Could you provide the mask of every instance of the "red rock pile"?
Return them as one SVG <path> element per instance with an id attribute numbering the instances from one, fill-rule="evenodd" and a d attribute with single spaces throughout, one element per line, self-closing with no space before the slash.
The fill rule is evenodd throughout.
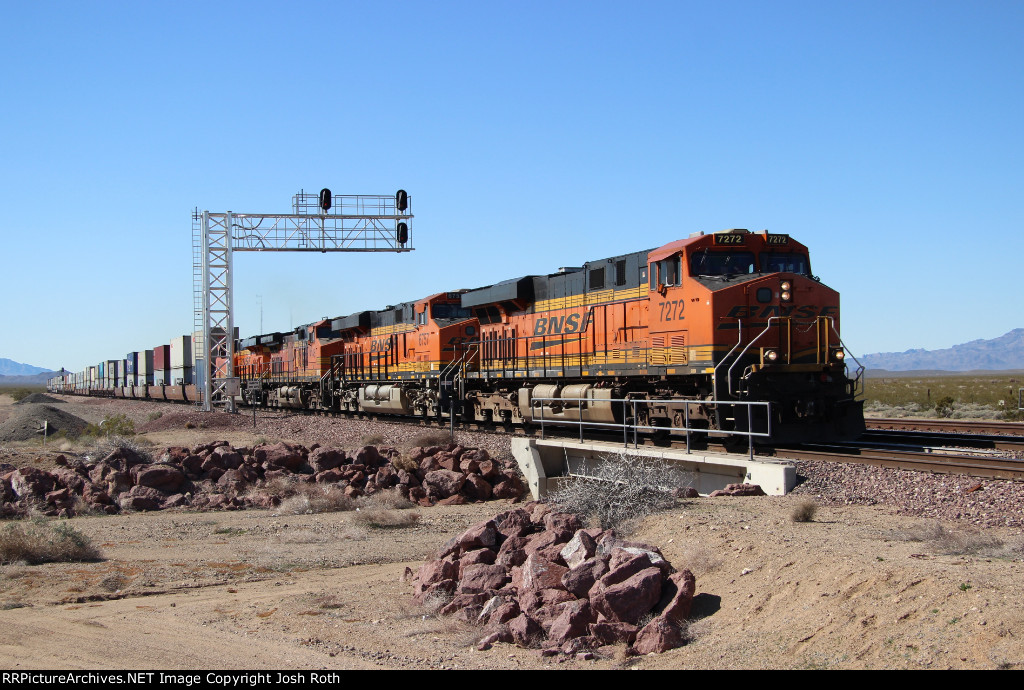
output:
<path id="1" fill-rule="evenodd" d="M 275 506 L 281 502 L 279 479 L 334 486 L 353 498 L 391 489 L 419 505 L 454 504 L 498 498 L 519 498 L 525 489 L 514 466 L 490 458 L 487 451 L 454 445 L 411 449 L 405 456 L 395 448 L 366 446 L 352 453 L 337 449 L 281 443 L 236 449 L 223 440 L 193 448 L 171 447 L 155 462 L 124 446 L 115 450 L 98 462 L 89 463 L 58 456 L 58 467 L 49 472 L 30 467 L 0 469 L 0 515 L 25 515 L 32 509 L 48 515 L 68 516 L 88 510 L 110 513 L 157 510 L 183 506 L 201 510 Z"/>
<path id="2" fill-rule="evenodd" d="M 730 483 L 725 488 L 711 492 L 707 497 L 730 496 L 765 496 L 766 494 L 758 484 L 740 483 Z"/>
<path id="3" fill-rule="evenodd" d="M 444 601 L 438 611 L 486 627 L 478 648 L 485 651 L 498 641 L 529 647 L 540 646 L 545 655 L 579 655 L 603 646 L 625 643 L 636 654 L 666 651 L 686 643 L 686 624 L 695 590 L 695 578 L 689 570 L 676 571 L 656 547 L 622 540 L 613 530 L 585 529 L 576 515 L 554 512 L 545 504 L 531 503 L 477 524 L 443 546 L 433 559 L 424 564 L 413 577 L 414 599 L 422 606 Z"/>

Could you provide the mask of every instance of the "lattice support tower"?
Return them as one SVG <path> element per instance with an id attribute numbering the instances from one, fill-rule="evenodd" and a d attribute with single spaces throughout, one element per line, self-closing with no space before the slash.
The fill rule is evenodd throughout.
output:
<path id="1" fill-rule="evenodd" d="M 377 195 L 332 195 L 325 189 L 320 195 L 300 192 L 293 196 L 293 213 L 281 214 L 193 212 L 193 283 L 196 332 L 202 331 L 202 342 L 193 344 L 196 360 L 203 359 L 203 409 L 208 411 L 221 404 L 229 411 L 235 411 L 234 398 L 239 392 L 234 370 L 234 329 L 232 275 L 233 253 L 239 251 L 394 252 L 413 251 L 409 238 L 409 222 L 413 217 L 410 197 L 403 191 L 393 196 Z M 325 196 L 330 198 L 331 205 L 325 210 L 322 203 Z"/>

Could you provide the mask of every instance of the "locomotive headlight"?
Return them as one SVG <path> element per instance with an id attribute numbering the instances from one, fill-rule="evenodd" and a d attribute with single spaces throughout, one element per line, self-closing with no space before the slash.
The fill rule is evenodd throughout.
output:
<path id="1" fill-rule="evenodd" d="M 765 360 L 769 362 L 775 362 L 778 357 L 778 353 L 774 350 L 766 350 L 764 356 Z"/>
<path id="2" fill-rule="evenodd" d="M 781 290 L 785 292 L 786 292 L 790 291 L 792 287 L 790 282 L 788 281 L 783 281 L 780 286 Z"/>
<path id="3" fill-rule="evenodd" d="M 833 357 L 835 360 L 840 362 L 844 360 L 845 354 L 842 349 L 836 349 L 833 353 Z"/>
<path id="4" fill-rule="evenodd" d="M 783 291 L 780 296 L 782 301 L 787 302 L 791 300 L 792 296 L 790 292 L 788 291 Z"/>

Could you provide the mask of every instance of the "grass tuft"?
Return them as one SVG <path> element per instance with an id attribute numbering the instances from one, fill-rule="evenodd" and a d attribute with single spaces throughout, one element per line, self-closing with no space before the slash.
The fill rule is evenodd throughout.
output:
<path id="1" fill-rule="evenodd" d="M 999 558 L 1013 558 L 1024 554 L 1024 543 L 1010 544 L 996 537 L 987 535 L 976 529 L 949 530 L 937 521 L 919 525 L 898 534 L 897 537 L 908 541 L 925 543 L 936 551 L 948 555 L 972 555 Z"/>
<path id="2" fill-rule="evenodd" d="M 73 562 L 98 560 L 100 556 L 99 552 L 92 544 L 91 540 L 65 522 L 49 522 L 41 520 L 33 520 L 27 522 L 9 524 L 0 529 L 0 562 L 5 563 L 23 562 L 33 565 L 50 562 Z"/>
<path id="3" fill-rule="evenodd" d="M 792 510 L 790 517 L 793 522 L 813 522 L 815 517 L 818 506 L 813 500 L 806 499 L 799 502 Z"/>
<path id="4" fill-rule="evenodd" d="M 421 515 L 417 512 L 403 511 L 372 507 L 360 510 L 353 515 L 352 522 L 360 526 L 376 528 L 402 528 L 414 526 L 419 522 Z"/>

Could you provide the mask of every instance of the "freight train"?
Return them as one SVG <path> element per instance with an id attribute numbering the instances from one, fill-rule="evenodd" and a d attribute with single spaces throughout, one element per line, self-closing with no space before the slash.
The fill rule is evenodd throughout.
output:
<path id="1" fill-rule="evenodd" d="M 545 275 L 530 275 L 479 288 L 432 294 L 424 298 L 236 341 L 234 366 L 243 402 L 271 407 L 473 421 L 510 424 L 553 423 L 634 424 L 671 433 L 696 428 L 771 434 L 771 441 L 856 438 L 864 431 L 861 366 L 851 373 L 839 332 L 839 294 L 813 277 L 807 247 L 787 235 L 736 229 L 708 234 L 698 233 L 657 248 L 593 261 Z M 194 400 L 200 389 L 184 378 L 166 375 L 162 386 L 125 385 L 105 394 Z M 208 366 L 196 362 L 197 384 Z M 52 388 L 70 388 L 57 378 Z"/>

